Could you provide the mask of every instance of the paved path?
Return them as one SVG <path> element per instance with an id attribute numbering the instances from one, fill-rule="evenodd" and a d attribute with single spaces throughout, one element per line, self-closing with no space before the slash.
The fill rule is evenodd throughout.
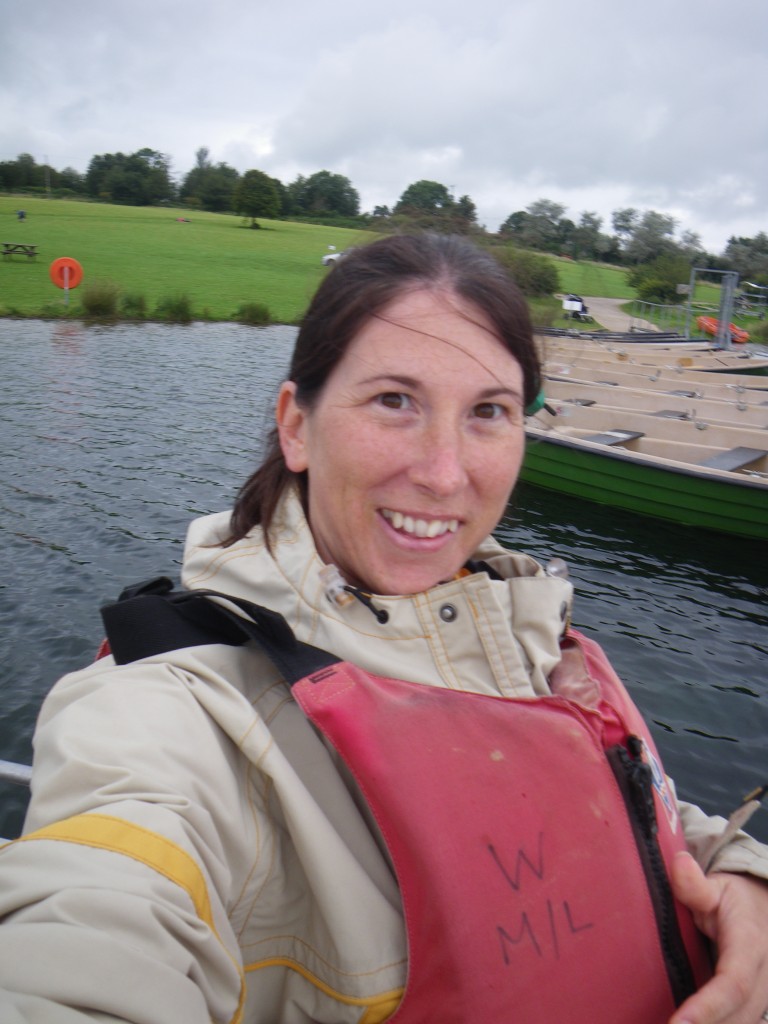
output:
<path id="1" fill-rule="evenodd" d="M 627 301 L 623 299 L 617 299 L 594 297 L 584 297 L 583 299 L 595 321 L 608 331 L 629 332 L 632 320 L 620 307 Z"/>
<path id="2" fill-rule="evenodd" d="M 618 299 L 595 297 L 584 297 L 583 299 L 595 321 L 608 331 L 624 333 L 629 332 L 632 326 L 649 331 L 658 331 L 658 327 L 650 322 L 633 318 L 626 314 L 620 307 L 627 303 L 627 299 Z"/>

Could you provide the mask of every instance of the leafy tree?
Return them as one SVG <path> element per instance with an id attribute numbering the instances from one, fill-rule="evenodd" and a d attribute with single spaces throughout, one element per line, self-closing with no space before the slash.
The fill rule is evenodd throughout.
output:
<path id="1" fill-rule="evenodd" d="M 673 217 L 651 210 L 645 211 L 639 222 L 635 225 L 631 238 L 626 246 L 626 254 L 628 259 L 636 263 L 647 262 L 666 254 L 672 254 L 675 250 L 675 244 L 673 238 L 676 222 Z"/>
<path id="2" fill-rule="evenodd" d="M 500 227 L 499 232 L 503 237 L 511 238 L 517 246 L 543 251 L 556 252 L 568 247 L 574 226 L 572 222 L 563 218 L 566 207 L 548 199 L 541 199 L 527 206 L 526 211 L 517 211 L 509 216 Z"/>
<path id="3" fill-rule="evenodd" d="M 432 214 L 451 209 L 455 203 L 453 197 L 445 185 L 429 180 L 420 180 L 408 186 L 400 197 L 394 208 L 394 214 L 404 214 L 423 213 Z"/>
<path id="4" fill-rule="evenodd" d="M 23 153 L 18 156 L 16 161 L 18 177 L 18 183 L 21 187 L 38 186 L 43 184 L 42 176 L 43 168 L 37 165 L 32 155 L 27 153 Z"/>
<path id="5" fill-rule="evenodd" d="M 299 215 L 303 213 L 302 200 L 303 191 L 307 180 L 303 175 L 298 175 L 296 179 L 287 185 L 285 199 L 286 207 L 285 212 L 289 215 Z"/>
<path id="6" fill-rule="evenodd" d="M 567 240 L 567 233 L 563 229 L 563 217 L 566 208 L 561 204 L 545 199 L 541 199 L 527 206 L 528 219 L 526 223 L 527 243 L 529 247 L 543 251 L 555 252 L 562 248 Z"/>
<path id="7" fill-rule="evenodd" d="M 280 210 L 279 215 L 284 216 L 288 213 L 289 201 L 286 187 L 278 178 L 271 178 L 272 181 L 277 191 L 280 204 Z"/>
<path id="8" fill-rule="evenodd" d="M 612 225 L 614 231 L 624 245 L 628 243 L 634 232 L 638 216 L 638 211 L 634 208 L 623 208 L 612 212 Z"/>
<path id="9" fill-rule="evenodd" d="M 225 163 L 220 163 L 214 166 L 210 160 L 208 147 L 200 147 L 195 154 L 195 165 L 184 178 L 179 191 L 180 197 L 187 202 L 193 201 L 203 209 L 213 212 L 222 212 L 234 209 L 234 196 L 240 177 L 239 173 Z"/>
<path id="10" fill-rule="evenodd" d="M 236 170 L 225 163 L 221 162 L 206 171 L 205 177 L 201 184 L 199 196 L 203 209 L 213 212 L 224 212 L 234 209 L 234 196 L 240 180 L 240 175 Z"/>
<path id="11" fill-rule="evenodd" d="M 606 237 L 601 234 L 602 218 L 595 212 L 583 211 L 578 222 L 573 231 L 571 238 L 571 255 L 576 259 L 582 259 L 594 260 L 599 259 L 604 248 L 602 240 Z"/>
<path id="12" fill-rule="evenodd" d="M 463 222 L 468 226 L 477 224 L 477 212 L 476 205 L 468 195 L 463 195 L 458 200 L 455 206 L 455 218 Z"/>
<path id="13" fill-rule="evenodd" d="M 129 158 L 130 165 L 143 178 L 143 189 L 146 203 L 153 203 L 171 199 L 174 195 L 174 188 L 171 177 L 171 162 L 170 157 L 147 147 L 139 150 Z"/>
<path id="14" fill-rule="evenodd" d="M 171 199 L 174 191 L 170 176 L 170 161 L 168 157 L 152 149 L 144 148 L 128 156 L 121 153 L 97 155 L 91 159 L 85 179 L 88 194 L 102 197 L 132 205 L 147 205 Z"/>
<path id="15" fill-rule="evenodd" d="M 685 230 L 682 234 L 677 248 L 692 261 L 704 256 L 704 252 L 699 234 L 693 231 Z"/>
<path id="16" fill-rule="evenodd" d="M 71 167 L 65 167 L 58 175 L 57 188 L 70 190 L 77 193 L 81 193 L 85 191 L 85 176 Z"/>
<path id="17" fill-rule="evenodd" d="M 312 216 L 335 215 L 345 217 L 357 217 L 360 211 L 359 195 L 346 176 L 322 170 L 308 177 L 299 176 L 293 184 L 287 187 L 289 212 Z"/>
<path id="18" fill-rule="evenodd" d="M 280 198 L 272 178 L 260 170 L 249 170 L 242 176 L 235 192 L 234 200 L 236 212 L 251 218 L 251 228 L 259 228 L 256 218 L 276 219 L 280 212 Z"/>
<path id="19" fill-rule="evenodd" d="M 759 232 L 754 238 L 742 237 L 730 237 L 724 252 L 725 269 L 735 270 L 744 279 L 763 285 L 768 285 L 768 235 L 764 232 Z"/>
<path id="20" fill-rule="evenodd" d="M 0 186 L 9 189 L 42 189 L 45 184 L 45 167 L 36 163 L 32 155 L 27 153 L 22 153 L 13 161 L 5 161 L 0 164 Z"/>
<path id="21" fill-rule="evenodd" d="M 523 234 L 529 215 L 524 211 L 516 211 L 509 215 L 506 219 L 500 226 L 498 230 L 498 234 L 503 237 L 519 237 Z"/>

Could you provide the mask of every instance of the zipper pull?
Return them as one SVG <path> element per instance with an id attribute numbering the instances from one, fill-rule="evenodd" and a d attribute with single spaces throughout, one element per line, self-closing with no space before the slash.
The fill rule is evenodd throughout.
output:
<path id="1" fill-rule="evenodd" d="M 648 837 L 654 837 L 657 833 L 658 829 L 653 792 L 653 774 L 651 768 L 643 759 L 644 743 L 637 735 L 629 735 L 627 742 L 627 748 L 630 756 L 629 761 L 630 770 L 628 778 L 634 790 L 635 804 L 640 816 L 640 822 L 644 828 Z"/>

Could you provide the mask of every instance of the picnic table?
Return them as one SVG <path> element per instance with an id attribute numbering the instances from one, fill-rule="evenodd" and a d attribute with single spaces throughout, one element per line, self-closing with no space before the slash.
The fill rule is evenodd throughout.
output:
<path id="1" fill-rule="evenodd" d="M 36 258 L 37 254 L 37 245 L 21 243 L 2 242 L 2 256 L 6 257 L 18 254 L 26 256 L 30 258 Z"/>

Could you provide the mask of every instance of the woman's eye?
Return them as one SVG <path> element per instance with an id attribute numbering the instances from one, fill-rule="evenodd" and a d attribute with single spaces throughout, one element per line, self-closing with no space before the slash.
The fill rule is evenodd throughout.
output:
<path id="1" fill-rule="evenodd" d="M 498 418 L 503 415 L 504 409 L 500 404 L 491 402 L 484 402 L 474 406 L 474 413 L 478 418 L 490 420 Z"/>
<path id="2" fill-rule="evenodd" d="M 409 397 L 405 394 L 392 392 L 380 394 L 377 399 L 380 404 L 389 409 L 404 409 L 409 407 L 410 403 Z"/>

